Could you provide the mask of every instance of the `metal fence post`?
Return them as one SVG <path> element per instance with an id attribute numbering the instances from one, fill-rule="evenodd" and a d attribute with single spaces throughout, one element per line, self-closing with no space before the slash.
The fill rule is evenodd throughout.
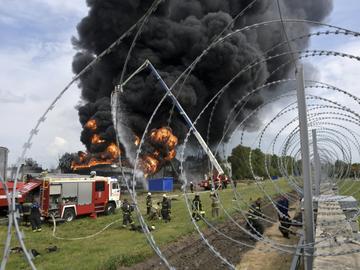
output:
<path id="1" fill-rule="evenodd" d="M 314 215 L 313 211 L 312 190 L 312 185 L 310 171 L 310 160 L 309 145 L 308 132 L 307 115 L 305 95 L 304 80 L 303 68 L 300 64 L 297 69 L 296 75 L 297 81 L 297 98 L 299 118 L 300 136 L 301 148 L 302 170 L 302 174 L 304 185 L 304 222 L 305 240 L 305 244 L 308 245 L 314 243 Z M 313 256 L 304 256 L 305 270 L 312 270 Z M 305 254 L 313 254 L 313 248 L 311 245 L 304 248 Z"/>

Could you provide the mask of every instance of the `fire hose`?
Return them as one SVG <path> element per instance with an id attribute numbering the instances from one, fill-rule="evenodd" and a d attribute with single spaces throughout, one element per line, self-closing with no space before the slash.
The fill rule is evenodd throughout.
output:
<path id="1" fill-rule="evenodd" d="M 51 216 L 53 223 L 53 227 L 52 236 L 57 239 L 62 240 L 74 241 L 78 240 L 82 240 L 92 238 L 102 233 L 114 224 L 119 222 L 123 220 L 119 219 L 118 219 L 108 224 L 100 230 L 97 232 L 93 234 L 81 237 L 70 238 L 62 237 L 56 235 L 56 221 L 54 215 L 51 215 Z"/>

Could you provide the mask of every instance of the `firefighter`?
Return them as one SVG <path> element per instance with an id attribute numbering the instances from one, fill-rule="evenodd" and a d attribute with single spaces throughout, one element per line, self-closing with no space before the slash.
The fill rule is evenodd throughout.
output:
<path id="1" fill-rule="evenodd" d="M 192 181 L 190 183 L 190 190 L 192 194 L 194 191 L 194 185 Z"/>
<path id="2" fill-rule="evenodd" d="M 199 194 L 197 193 L 196 193 L 194 198 L 192 202 L 192 211 L 193 211 L 192 216 L 196 221 L 200 221 L 202 214 L 203 216 L 202 205 Z"/>
<path id="3" fill-rule="evenodd" d="M 23 222 L 26 227 L 30 221 L 31 208 L 32 204 L 33 203 L 28 202 L 24 202 L 26 203 L 23 203 L 22 207 L 23 215 Z"/>
<path id="4" fill-rule="evenodd" d="M 157 204 L 152 205 L 151 209 L 150 210 L 149 217 L 148 215 L 149 220 L 156 220 L 160 219 L 161 215 L 160 212 L 160 208 L 159 206 L 160 202 Z"/>
<path id="5" fill-rule="evenodd" d="M 220 202 L 217 194 L 213 191 L 210 194 L 211 203 L 212 211 L 212 217 L 218 217 L 219 215 Z"/>
<path id="6" fill-rule="evenodd" d="M 149 216 L 151 211 L 152 205 L 152 195 L 149 191 L 146 198 L 146 202 L 147 214 Z"/>
<path id="7" fill-rule="evenodd" d="M 257 235 L 257 236 L 262 237 L 264 230 L 263 226 L 259 220 L 259 217 L 263 217 L 263 215 L 261 209 L 261 198 L 259 198 L 250 206 L 250 210 L 249 208 L 247 218 L 248 219 L 247 224 L 247 229 L 250 230 L 251 233 Z"/>
<path id="8" fill-rule="evenodd" d="M 123 203 L 121 207 L 123 214 L 123 227 L 126 228 L 129 223 L 132 227 L 134 224 L 134 223 L 132 219 L 132 214 L 133 208 L 129 203 L 127 199 L 124 199 Z"/>
<path id="9" fill-rule="evenodd" d="M 281 196 L 279 200 L 276 203 L 276 205 L 280 213 L 278 213 L 279 223 L 280 221 L 279 230 L 283 236 L 283 237 L 288 238 L 289 238 L 290 229 L 289 231 L 289 229 L 292 224 L 291 223 L 290 217 L 288 211 L 289 206 L 289 202 L 287 198 L 285 196 Z"/>
<path id="10" fill-rule="evenodd" d="M 234 187 L 236 190 L 237 185 L 237 181 L 235 180 L 233 180 Z"/>
<path id="11" fill-rule="evenodd" d="M 161 209 L 161 213 L 162 217 L 165 222 L 169 222 L 171 219 L 170 215 L 171 211 L 171 202 L 169 198 L 168 199 L 166 194 L 163 194 L 163 199 L 161 203 L 162 207 Z"/>
<path id="12" fill-rule="evenodd" d="M 22 204 L 19 203 L 18 198 L 15 198 L 15 209 L 18 214 L 17 217 L 18 224 L 20 224 L 23 220 L 23 211 Z"/>
<path id="13" fill-rule="evenodd" d="M 32 203 L 30 211 L 30 215 L 29 219 L 32 227 L 33 232 L 40 232 L 41 230 L 41 219 L 40 206 L 38 202 L 34 199 L 33 203 Z"/>

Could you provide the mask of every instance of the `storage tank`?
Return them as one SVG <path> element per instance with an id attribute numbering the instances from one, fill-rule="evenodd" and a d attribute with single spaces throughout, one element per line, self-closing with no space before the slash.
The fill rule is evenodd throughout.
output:
<path id="1" fill-rule="evenodd" d="M 0 175 L 5 181 L 7 177 L 7 168 L 8 154 L 9 150 L 5 147 L 0 147 Z"/>

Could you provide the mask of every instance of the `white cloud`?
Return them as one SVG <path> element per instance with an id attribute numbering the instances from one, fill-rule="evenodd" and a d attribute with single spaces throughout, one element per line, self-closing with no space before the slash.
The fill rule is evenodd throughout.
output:
<path id="1" fill-rule="evenodd" d="M 39 118 L 55 97 L 72 78 L 71 65 L 73 51 L 69 50 L 65 44 L 62 48 L 64 49 L 54 50 L 51 56 L 43 56 L 41 61 L 36 60 L 42 53 L 42 46 L 34 45 L 28 50 L 13 50 L 12 52 L 0 50 L 0 59 L 5 60 L 0 62 L 0 74 L 4 74 L 2 81 L 2 95 L 0 101 L 0 120 L 4 128 L 0 134 L 0 143 L 10 149 L 10 162 L 14 162 L 20 154 L 22 145 L 26 140 L 31 130 Z M 34 139 L 33 145 L 28 155 L 35 158 L 42 164 L 46 166 L 51 165 L 56 165 L 58 155 L 66 151 L 77 151 L 82 146 L 79 140 L 80 132 L 81 128 L 75 106 L 80 99 L 80 92 L 75 85 L 69 90 L 59 102 L 55 109 L 51 111 L 46 121 L 41 127 L 39 134 Z M 15 96 L 26 97 L 21 104 L 8 101 Z M 53 145 L 54 141 L 56 144 L 52 151 L 46 151 L 46 146 Z M 68 143 L 61 146 L 61 138 Z"/>
<path id="2" fill-rule="evenodd" d="M 33 0 L 28 1 L 12 0 L 4 0 L 0 13 L 0 22 L 6 22 L 2 27 L 13 29 L 14 24 L 22 29 L 31 26 L 29 31 L 35 27 L 35 32 L 24 33 L 26 41 L 22 35 L 7 41 L 12 43 L 0 44 L 0 71 L 1 77 L 0 100 L 0 120 L 3 127 L 0 133 L 0 145 L 8 147 L 10 151 L 9 158 L 10 163 L 15 162 L 20 154 L 24 143 L 27 139 L 30 131 L 35 125 L 37 121 L 56 96 L 73 77 L 71 65 L 73 56 L 75 52 L 70 43 L 70 38 L 76 31 L 76 25 L 87 11 L 84 1 L 55 1 Z M 34 137 L 32 146 L 27 156 L 34 158 L 46 167 L 56 166 L 58 156 L 67 151 L 76 151 L 84 148 L 80 141 L 80 135 L 81 127 L 75 107 L 80 99 L 80 92 L 75 83 L 68 91 L 49 114 L 45 123 L 42 124 L 39 134 Z M 54 31 L 62 17 L 72 23 L 61 25 L 61 31 Z"/>
<path id="3" fill-rule="evenodd" d="M 52 11 L 57 12 L 62 12 L 66 13 L 70 12 L 74 12 L 79 14 L 83 14 L 86 9 L 86 1 L 84 0 L 60 0 L 62 1 L 54 0 L 33 0 L 31 1 L 36 3 L 36 4 L 48 6 Z"/>
<path id="4" fill-rule="evenodd" d="M 48 147 L 48 153 L 49 151 L 50 155 L 55 156 L 59 154 L 61 152 L 65 151 L 68 143 L 64 138 L 57 136 L 56 136 L 53 141 Z"/>
<path id="5" fill-rule="evenodd" d="M 21 103 L 25 102 L 26 98 L 27 97 L 23 96 L 17 95 L 6 90 L 4 90 L 0 89 L 0 103 Z"/>
<path id="6" fill-rule="evenodd" d="M 309 58 L 309 61 L 319 70 L 319 81 L 330 84 L 345 90 L 360 98 L 360 87 L 358 82 L 360 75 L 360 62 L 355 59 L 343 58 L 339 56 L 335 57 L 331 56 L 327 57 L 319 57 Z M 269 108 L 259 114 L 259 119 L 263 120 L 263 124 L 258 131 L 251 133 L 246 133 L 244 137 L 244 143 L 257 148 L 257 144 L 253 145 L 255 139 L 261 130 L 279 111 L 292 102 L 296 101 L 296 95 L 293 98 L 278 102 Z M 354 111 L 358 113 L 360 105 L 350 98 L 341 93 L 323 89 L 316 89 L 312 88 L 305 91 L 309 94 L 320 96 L 349 107 Z M 298 113 L 296 109 L 285 115 L 278 120 L 273 122 L 265 134 L 263 140 L 262 149 L 266 151 L 270 143 L 281 129 L 286 124 L 296 117 Z M 357 39 L 350 39 L 346 42 L 333 50 L 337 51 L 360 56 L 360 41 Z M 340 124 L 360 134 L 360 127 L 348 122 L 333 119 L 324 121 Z M 278 150 L 286 135 L 293 130 L 296 126 L 293 124 L 283 132 L 284 135 L 279 138 L 276 150 Z M 240 143 L 240 131 L 237 131 L 237 134 L 227 150 L 228 154 L 232 148 Z M 359 154 L 356 149 L 352 144 L 352 158 L 356 161 L 360 160 Z M 308 101 L 308 104 L 326 104 L 325 102 L 317 101 Z M 346 133 L 338 127 L 329 125 L 327 127 Z M 330 109 L 318 110 L 324 112 Z M 340 151 L 338 151 L 339 156 L 341 157 Z M 309 125 L 309 129 L 313 128 Z M 313 110 L 309 113 L 314 113 Z M 351 136 L 347 134 L 352 140 Z"/>
<path id="7" fill-rule="evenodd" d="M 49 21 L 56 17 L 63 16 L 63 19 L 67 20 L 74 16 L 79 17 L 83 17 L 87 10 L 86 1 L 84 0 L 25 0 L 27 1 L 19 0 L 2 0 L 1 3 L 0 17 L 2 22 L 12 24 L 17 21 L 21 24 L 23 20 L 32 22 Z"/>

